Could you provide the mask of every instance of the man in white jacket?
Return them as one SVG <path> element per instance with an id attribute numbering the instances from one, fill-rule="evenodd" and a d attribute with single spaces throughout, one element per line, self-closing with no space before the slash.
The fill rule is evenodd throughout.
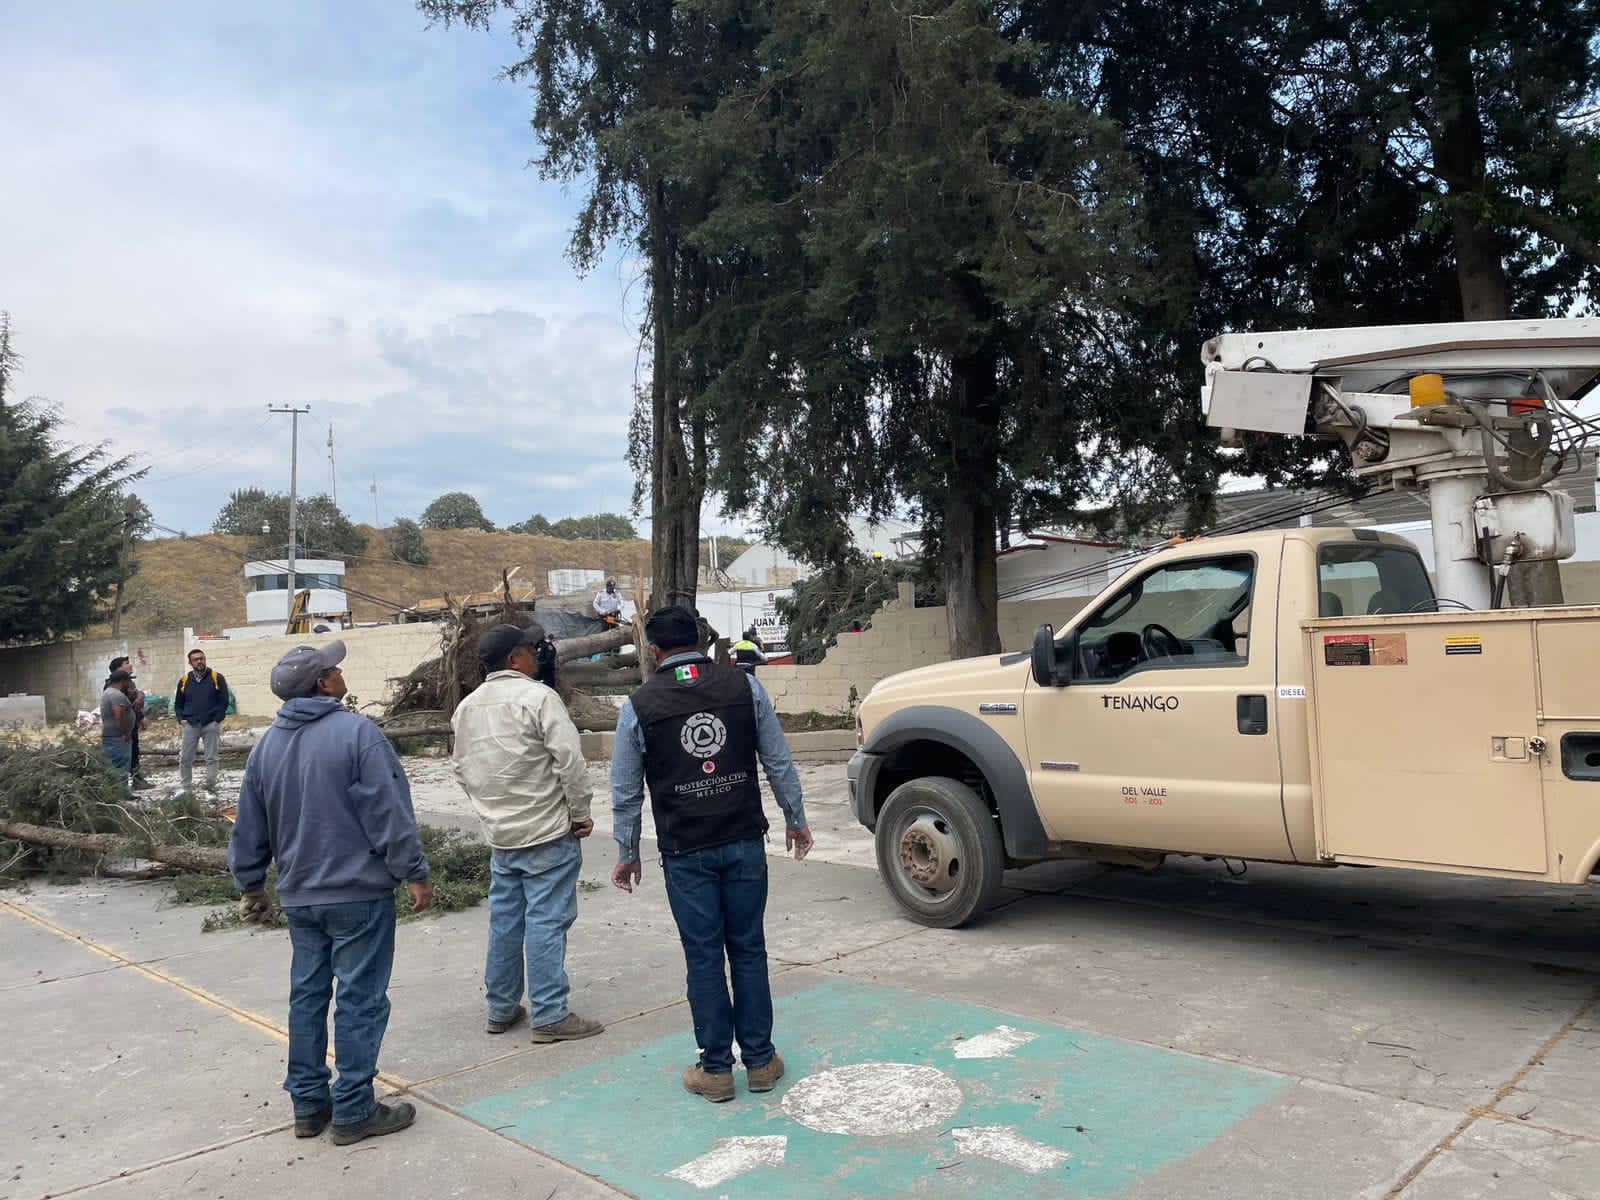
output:
<path id="1" fill-rule="evenodd" d="M 591 795 L 579 733 L 555 691 L 537 682 L 536 648 L 543 631 L 505 624 L 482 633 L 477 650 L 487 674 L 484 683 L 463 700 L 452 716 L 454 773 L 473 806 L 492 850 L 488 942 L 485 972 L 488 1033 L 505 1033 L 527 1014 L 536 1044 L 594 1037 L 604 1026 L 570 1011 L 565 959 L 567 933 L 577 916 L 577 884 L 581 861 L 580 841 L 592 832 Z M 528 1008 L 521 1005 L 525 977 Z"/>

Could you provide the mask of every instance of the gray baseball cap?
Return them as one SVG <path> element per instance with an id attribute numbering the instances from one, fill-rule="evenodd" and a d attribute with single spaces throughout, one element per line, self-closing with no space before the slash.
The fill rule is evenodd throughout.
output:
<path id="1" fill-rule="evenodd" d="M 284 700 L 313 696 L 318 678 L 325 672 L 341 663 L 346 655 L 346 648 L 342 640 L 334 640 L 317 646 L 305 645 L 295 647 L 286 652 L 272 669 L 270 677 L 270 686 L 275 695 Z"/>

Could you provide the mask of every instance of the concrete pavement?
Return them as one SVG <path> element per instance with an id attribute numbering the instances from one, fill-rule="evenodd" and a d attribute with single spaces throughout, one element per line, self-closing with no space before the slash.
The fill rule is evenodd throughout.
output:
<path id="1" fill-rule="evenodd" d="M 415 1129 L 348 1149 L 293 1138 L 281 1084 L 288 944 L 282 932 L 200 934 L 198 910 L 166 907 L 161 885 L 97 884 L 0 894 L 0 1026 L 7 1030 L 12 1076 L 0 1091 L 0 1200 L 49 1195 L 254 1198 L 289 1189 L 315 1196 L 904 1196 L 985 1190 L 998 1196 L 1508 1198 L 1600 1195 L 1600 1090 L 1586 1056 L 1600 1045 L 1600 952 L 1592 936 L 1600 895 L 1406 873 L 1253 867 L 1236 881 L 1218 864 L 1180 861 L 1152 874 L 1059 863 L 1009 875 L 1002 907 L 972 930 L 928 931 L 901 918 L 862 856 L 868 842 L 841 822 L 827 861 L 774 860 L 768 923 L 781 1048 L 791 1068 L 777 1091 L 715 1107 L 681 1093 L 675 1076 L 694 1056 L 678 948 L 653 857 L 637 895 L 585 886 L 569 958 L 574 1008 L 609 1023 L 605 1036 L 569 1046 L 531 1047 L 524 1031 L 493 1038 L 481 1032 L 482 909 L 401 926 L 384 1067 L 386 1083 L 419 1103 Z M 587 848 L 586 885 L 604 884 L 613 849 L 599 836 Z"/>

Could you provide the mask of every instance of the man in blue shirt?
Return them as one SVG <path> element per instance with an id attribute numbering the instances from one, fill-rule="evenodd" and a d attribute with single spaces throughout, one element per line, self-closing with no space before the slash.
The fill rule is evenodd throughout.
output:
<path id="1" fill-rule="evenodd" d="M 630 893 L 641 878 L 639 839 L 644 786 L 648 782 L 667 893 L 687 962 L 687 990 L 700 1057 L 682 1076 L 685 1089 L 715 1103 L 734 1099 L 732 1042 L 737 1039 L 751 1092 L 772 1091 L 784 1069 L 771 1041 L 773 1013 L 763 928 L 768 882 L 764 840 L 768 828 L 755 771 L 758 757 L 785 818 L 785 847 L 803 860 L 814 842 L 804 814 L 801 787 L 772 704 L 761 684 L 735 667 L 717 665 L 700 650 L 696 615 L 679 605 L 653 612 L 644 625 L 655 674 L 620 708 L 611 772 L 617 863 L 611 876 L 615 886 Z"/>
<path id="2" fill-rule="evenodd" d="M 413 914 L 425 910 L 433 901 L 429 864 L 419 840 L 407 778 L 389 741 L 371 720 L 344 707 L 343 642 L 289 649 L 271 671 L 270 686 L 284 704 L 248 758 L 228 854 L 244 921 L 271 925 L 274 913 L 264 889 L 269 860 L 278 863 L 278 892 L 292 943 L 287 1090 L 293 1099 L 296 1137 L 316 1137 L 331 1121 L 334 1144 L 345 1145 L 404 1129 L 414 1121 L 414 1106 L 404 1101 L 391 1106 L 376 1102 L 373 1081 L 391 1007 L 387 995 L 394 957 L 397 885 L 406 884 Z M 336 979 L 339 991 L 333 1024 L 338 1079 L 329 1089 L 328 1012 Z"/>

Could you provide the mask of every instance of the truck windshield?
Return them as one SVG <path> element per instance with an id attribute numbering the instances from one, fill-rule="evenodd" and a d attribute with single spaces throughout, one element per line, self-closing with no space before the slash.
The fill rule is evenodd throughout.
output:
<path id="1" fill-rule="evenodd" d="M 1327 543 L 1319 549 L 1318 573 L 1319 589 L 1319 615 L 1325 617 L 1435 611 L 1435 593 L 1418 553 L 1410 548 L 1383 543 Z"/>

